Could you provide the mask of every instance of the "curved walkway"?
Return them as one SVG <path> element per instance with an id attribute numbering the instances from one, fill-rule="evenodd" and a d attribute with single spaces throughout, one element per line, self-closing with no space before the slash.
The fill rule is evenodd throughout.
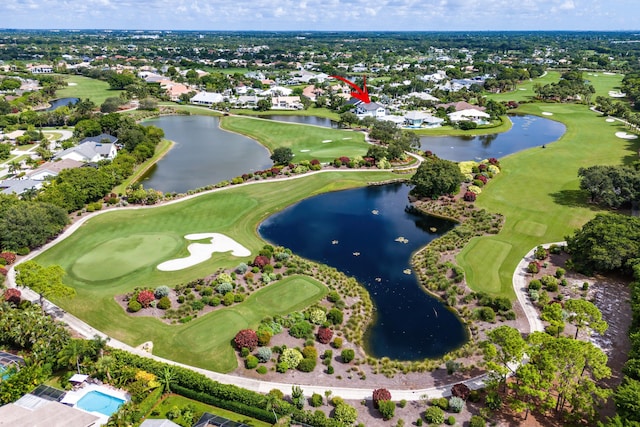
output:
<path id="1" fill-rule="evenodd" d="M 289 394 L 293 385 L 297 384 L 262 381 L 212 371 L 183 364 L 156 356 L 112 338 L 97 330 L 78 318 L 66 312 L 47 300 L 44 301 L 45 310 L 60 321 L 65 323 L 83 337 L 90 339 L 97 335 L 108 340 L 111 347 L 127 351 L 140 356 L 149 358 L 176 366 L 180 366 L 202 374 L 211 379 L 226 384 L 231 384 L 257 392 L 266 393 L 273 389 L 280 389 L 284 394 Z M 534 248 L 525 256 L 516 269 L 513 278 L 513 286 L 519 302 L 522 306 L 530 326 L 529 332 L 543 330 L 542 324 L 538 318 L 535 309 L 528 300 L 526 292 L 526 267 L 533 258 Z M 152 208 L 157 205 L 148 206 L 116 208 L 97 212 L 86 216 L 68 227 L 58 238 L 39 249 L 34 251 L 11 267 L 7 275 L 9 287 L 16 287 L 15 280 L 15 266 L 34 257 L 68 237 L 89 219 L 105 212 L 126 209 L 143 209 Z M 395 400 L 415 401 L 425 398 L 433 398 L 451 395 L 450 389 L 454 383 L 422 389 L 394 389 L 390 391 Z M 333 395 L 349 400 L 371 399 L 373 388 L 358 388 L 326 386 L 300 385 L 307 394 L 316 393 L 323 395 L 327 388 L 331 390 Z M 483 388 L 487 374 L 462 381 L 472 389 Z M 212 190 L 171 201 L 164 204 L 176 203 L 216 191 L 237 186 L 231 186 Z M 38 294 L 29 289 L 23 289 L 23 296 L 32 301 L 38 300 Z M 265 180 L 238 185 L 251 185 L 267 182 L 271 182 L 276 180 Z M 305 174 L 284 179 L 294 179 L 309 175 Z M 313 173 L 332 172 L 327 170 Z"/>

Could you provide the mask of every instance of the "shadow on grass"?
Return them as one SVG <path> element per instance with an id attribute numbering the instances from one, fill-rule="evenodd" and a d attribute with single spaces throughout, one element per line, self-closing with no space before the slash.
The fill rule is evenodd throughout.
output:
<path id="1" fill-rule="evenodd" d="M 589 197 L 587 192 L 583 190 L 562 190 L 557 192 L 550 194 L 556 204 L 571 207 L 576 207 L 587 208 L 595 211 L 598 207 L 594 205 L 587 202 Z"/>

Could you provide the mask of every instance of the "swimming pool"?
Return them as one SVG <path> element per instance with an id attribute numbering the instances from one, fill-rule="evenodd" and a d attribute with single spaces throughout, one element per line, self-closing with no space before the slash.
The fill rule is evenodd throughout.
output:
<path id="1" fill-rule="evenodd" d="M 125 401 L 125 400 L 108 395 L 99 391 L 93 390 L 82 397 L 75 406 L 88 412 L 97 412 L 109 417 L 118 410 L 118 409 Z"/>

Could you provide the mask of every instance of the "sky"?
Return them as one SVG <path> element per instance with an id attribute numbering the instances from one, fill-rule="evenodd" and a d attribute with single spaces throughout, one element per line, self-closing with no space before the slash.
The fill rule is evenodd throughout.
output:
<path id="1" fill-rule="evenodd" d="M 1 0 L 0 5 L 0 27 L 20 29 L 100 29 L 225 31 L 229 30 L 284 31 L 328 31 L 335 30 L 388 31 L 405 30 L 409 31 L 560 30 L 597 31 L 640 30 L 640 0 L 363 0 Z"/>

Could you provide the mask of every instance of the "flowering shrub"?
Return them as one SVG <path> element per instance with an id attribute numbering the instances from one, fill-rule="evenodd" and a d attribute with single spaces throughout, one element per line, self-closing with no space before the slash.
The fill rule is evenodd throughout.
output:
<path id="1" fill-rule="evenodd" d="M 534 274 L 539 272 L 541 267 L 540 263 L 536 261 L 533 261 L 528 264 L 527 271 Z"/>
<path id="2" fill-rule="evenodd" d="M 499 166 L 499 160 L 497 158 L 493 157 L 487 160 L 488 163 L 492 165 L 496 165 Z"/>
<path id="3" fill-rule="evenodd" d="M 251 352 L 257 347 L 258 343 L 258 338 L 256 332 L 250 329 L 243 329 L 237 333 L 234 339 L 234 343 L 239 351 L 243 348 L 248 348 Z"/>
<path id="4" fill-rule="evenodd" d="M 272 355 L 272 350 L 268 347 L 259 347 L 257 351 L 256 355 L 259 361 L 263 363 L 267 362 L 271 359 Z"/>
<path id="5" fill-rule="evenodd" d="M 21 291 L 15 288 L 10 288 L 5 290 L 3 296 L 5 301 L 16 305 L 20 303 L 21 297 Z"/>
<path id="6" fill-rule="evenodd" d="M 468 397 L 471 391 L 469 387 L 465 384 L 461 383 L 458 383 L 453 386 L 451 390 L 452 396 L 462 398 L 460 399 L 466 400 Z"/>
<path id="7" fill-rule="evenodd" d="M 2 267 L 0 267 L 0 275 L 5 276 L 7 276 L 8 272 L 8 270 L 6 268 Z"/>
<path id="8" fill-rule="evenodd" d="M 155 289 L 154 293 L 155 297 L 159 299 L 168 296 L 170 292 L 170 288 L 167 286 L 159 286 L 159 287 Z"/>
<path id="9" fill-rule="evenodd" d="M 476 195 L 474 192 L 468 191 L 464 193 L 463 199 L 468 202 L 472 202 L 476 200 Z"/>
<path id="10" fill-rule="evenodd" d="M 350 158 L 345 156 L 343 156 L 339 157 L 339 159 L 342 164 L 347 165 L 350 163 Z"/>
<path id="11" fill-rule="evenodd" d="M 476 174 L 474 178 L 475 180 L 479 180 L 483 182 L 483 184 L 486 184 L 488 182 L 488 178 L 485 176 L 481 174 Z"/>
<path id="12" fill-rule="evenodd" d="M 479 171 L 482 172 L 487 170 L 488 166 L 489 165 L 483 164 L 479 164 L 478 167 Z"/>
<path id="13" fill-rule="evenodd" d="M 266 265 L 270 264 L 270 259 L 267 257 L 263 255 L 260 255 L 256 256 L 253 262 L 253 265 L 261 269 Z"/>
<path id="14" fill-rule="evenodd" d="M 326 320 L 326 313 L 322 310 L 318 308 L 314 308 L 309 311 L 309 319 L 312 323 L 316 325 L 320 325 L 324 323 Z"/>
<path id="15" fill-rule="evenodd" d="M 487 171 L 493 173 L 494 175 L 500 173 L 500 170 L 498 166 L 494 165 L 489 165 L 487 169 Z"/>
<path id="16" fill-rule="evenodd" d="M 476 195 L 481 194 L 482 191 L 481 188 L 475 185 L 471 185 L 468 187 L 468 191 L 475 193 Z"/>
<path id="17" fill-rule="evenodd" d="M 2 258 L 6 260 L 6 264 L 9 265 L 13 264 L 14 263 L 16 259 L 16 255 L 14 253 L 10 252 L 3 252 L 1 253 L 0 254 L 0 258 Z"/>
<path id="18" fill-rule="evenodd" d="M 372 396 L 373 402 L 374 407 L 377 409 L 380 401 L 388 401 L 392 399 L 391 394 L 388 390 L 384 388 L 379 388 L 381 389 L 375 389 Z"/>
<path id="19" fill-rule="evenodd" d="M 155 297 L 154 292 L 153 292 L 149 290 L 143 290 L 138 294 L 137 298 L 137 302 L 141 304 L 141 306 L 145 308 L 150 306 L 150 305 L 154 300 L 155 302 Z"/>
<path id="20" fill-rule="evenodd" d="M 287 348 L 283 350 L 283 351 L 280 357 L 279 361 L 282 367 L 286 367 L 288 369 L 295 369 L 300 363 L 304 358 L 301 352 L 294 348 Z"/>
<path id="21" fill-rule="evenodd" d="M 473 171 L 474 167 L 477 167 L 477 163 L 473 161 L 465 161 L 457 163 L 462 174 L 471 174 Z"/>
<path id="22" fill-rule="evenodd" d="M 320 165 L 320 161 L 317 159 L 313 159 L 310 161 L 310 165 Z"/>
<path id="23" fill-rule="evenodd" d="M 328 344 L 331 340 L 333 336 L 333 332 L 330 328 L 324 327 L 320 327 L 318 330 L 317 334 L 317 338 L 320 343 L 324 344 Z"/>
<path id="24" fill-rule="evenodd" d="M 221 294 L 224 295 L 233 290 L 233 285 L 230 283 L 227 282 L 219 284 L 216 288 L 216 291 Z"/>

